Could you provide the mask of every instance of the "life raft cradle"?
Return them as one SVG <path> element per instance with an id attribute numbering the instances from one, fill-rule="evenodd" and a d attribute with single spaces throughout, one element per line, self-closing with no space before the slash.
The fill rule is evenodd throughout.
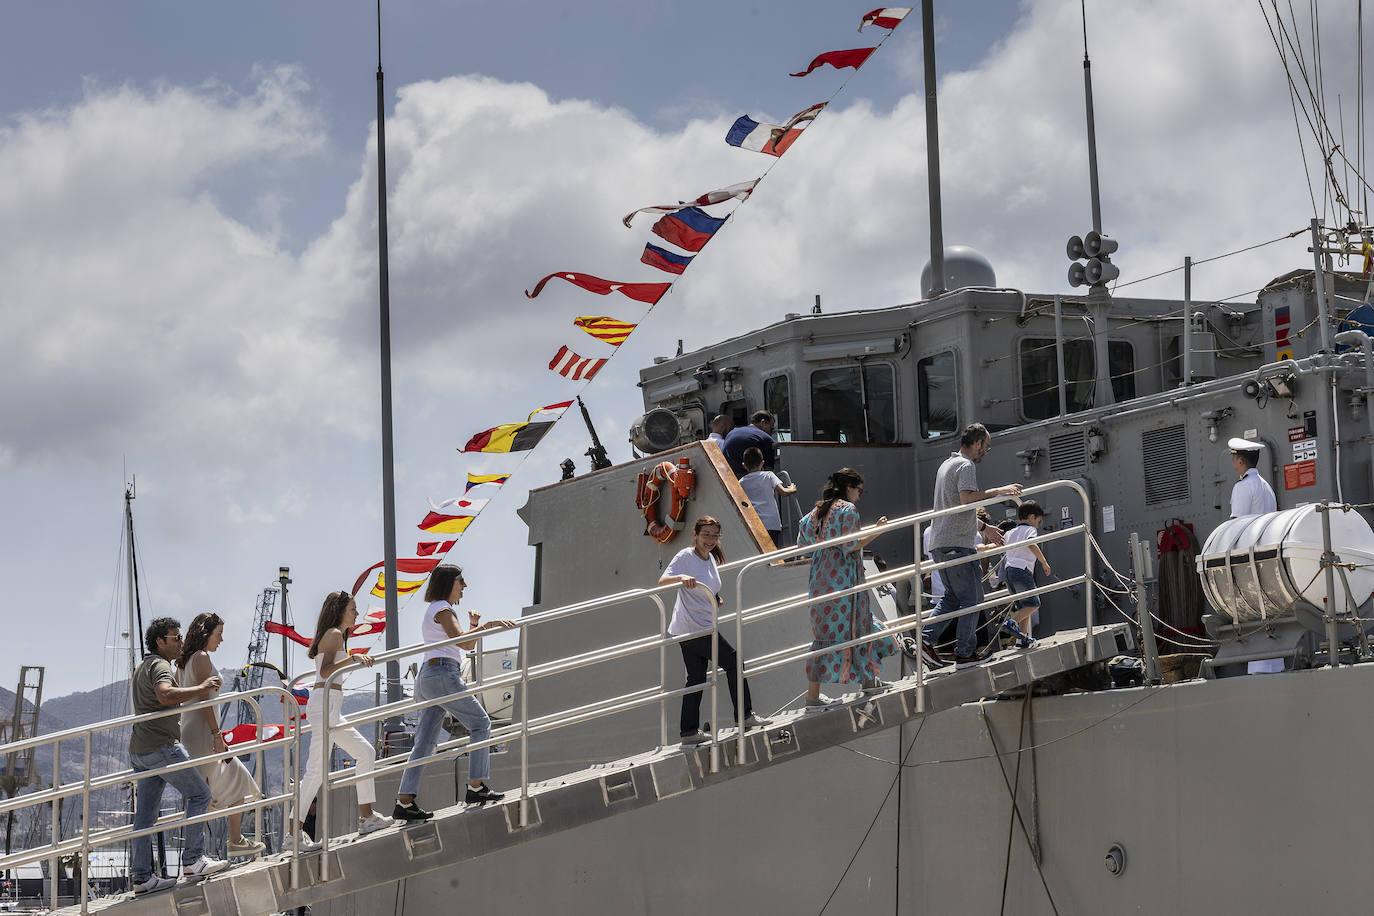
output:
<path id="1" fill-rule="evenodd" d="M 687 504 L 695 485 L 695 474 L 687 457 L 680 457 L 676 465 L 668 461 L 658 462 L 652 469 L 640 472 L 637 477 L 635 503 L 645 519 L 645 529 L 643 533 L 659 543 L 669 543 L 685 526 Z M 659 520 L 659 505 L 662 485 L 670 485 L 671 498 L 665 522 Z"/>

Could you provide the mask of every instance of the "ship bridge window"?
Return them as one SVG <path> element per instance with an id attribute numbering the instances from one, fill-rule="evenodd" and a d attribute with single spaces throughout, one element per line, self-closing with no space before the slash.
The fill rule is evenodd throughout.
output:
<path id="1" fill-rule="evenodd" d="M 1024 338 L 1020 344 L 1020 357 L 1022 408 L 1023 417 L 1030 421 L 1047 419 L 1059 415 L 1057 358 L 1054 338 Z M 1065 340 L 1064 353 L 1067 410 L 1072 413 L 1094 407 L 1095 363 L 1092 340 L 1083 339 Z M 1119 403 L 1135 398 L 1136 391 L 1133 347 L 1127 340 L 1108 340 L 1108 369 L 1114 402 Z"/>
<path id="2" fill-rule="evenodd" d="M 889 365 L 870 364 L 815 370 L 811 376 L 812 436 L 814 440 L 847 443 L 887 443 L 895 441 L 896 425 L 893 371 Z"/>
<path id="3" fill-rule="evenodd" d="M 1043 420 L 1059 415 L 1058 362 L 1054 338 L 1023 338 L 1020 343 L 1020 362 L 1022 413 L 1027 421 Z M 1093 406 L 1094 382 L 1094 366 L 1093 343 L 1087 339 L 1065 340 L 1063 349 L 1066 383 L 1066 405 L 1069 412 L 1085 411 Z"/>
<path id="4" fill-rule="evenodd" d="M 785 374 L 765 379 L 763 387 L 764 399 L 764 408 L 774 415 L 775 423 L 772 433 L 775 439 L 781 442 L 792 441 L 793 431 L 790 412 L 790 381 Z"/>
<path id="5" fill-rule="evenodd" d="M 933 439 L 958 431 L 956 365 L 954 351 L 947 351 L 921 359 L 917 365 L 918 395 L 920 406 L 920 431 L 922 439 Z"/>
<path id="6" fill-rule="evenodd" d="M 1133 348 L 1130 342 L 1122 340 L 1109 340 L 1108 345 L 1109 369 L 1114 400 L 1118 404 L 1136 397 L 1136 386 Z"/>

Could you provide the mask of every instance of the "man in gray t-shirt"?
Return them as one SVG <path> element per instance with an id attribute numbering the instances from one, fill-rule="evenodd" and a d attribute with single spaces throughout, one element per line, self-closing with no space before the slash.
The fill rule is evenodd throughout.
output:
<path id="1" fill-rule="evenodd" d="M 182 704 L 206 699 L 221 686 L 221 677 L 213 675 L 195 687 L 177 687 L 170 662 L 179 657 L 183 644 L 178 620 L 160 617 L 150 623 L 144 638 L 149 653 L 132 676 L 133 709 L 136 715 L 167 711 L 167 715 L 133 725 L 129 748 L 132 769 L 136 772 L 154 770 L 191 760 L 180 740 L 180 714 L 173 709 Z M 168 773 L 143 777 L 137 780 L 135 810 L 132 827 L 134 831 L 150 828 L 157 822 L 164 787 L 169 783 L 184 797 L 188 819 L 206 813 L 211 800 L 210 789 L 195 767 Z M 177 882 L 152 873 L 151 834 L 133 838 L 130 876 L 136 896 L 170 887 Z M 203 877 L 226 868 L 229 863 L 203 855 L 205 836 L 204 823 L 185 828 L 181 870 L 186 877 Z"/>
<path id="2" fill-rule="evenodd" d="M 978 488 L 976 468 L 990 448 L 990 434 L 982 424 L 976 423 L 967 427 L 962 434 L 960 450 L 952 454 L 938 469 L 934 487 L 934 510 L 941 510 L 974 503 L 997 496 L 1018 496 L 1022 490 L 1020 484 L 1010 484 L 984 491 Z M 976 556 L 979 524 L 975 508 L 934 518 L 931 524 L 930 554 L 935 562 L 945 562 L 959 558 Z M 954 613 L 962 608 L 975 606 L 983 601 L 981 565 L 975 558 L 968 562 L 939 571 L 946 588 L 934 611 L 935 616 Z M 966 614 L 957 618 L 956 665 L 976 664 L 977 614 Z M 926 626 L 923 631 L 923 640 L 932 648 L 947 628 L 949 619 Z M 986 540 L 989 545 L 1000 545 L 1002 535 L 989 525 Z"/>

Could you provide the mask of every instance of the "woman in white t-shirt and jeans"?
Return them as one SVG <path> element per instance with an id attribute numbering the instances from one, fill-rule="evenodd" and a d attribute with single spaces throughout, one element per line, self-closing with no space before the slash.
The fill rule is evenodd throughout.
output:
<path id="1" fill-rule="evenodd" d="M 658 581 L 659 586 L 680 583 L 682 587 L 676 599 L 668 633 L 677 637 L 699 632 L 704 635 L 679 643 L 687 676 L 685 686 L 689 688 L 705 684 L 711 658 L 712 600 L 719 604 L 721 580 L 716 563 L 725 559 L 719 543 L 721 531 L 720 522 L 709 515 L 696 519 L 693 532 L 693 545 L 676 554 Z M 683 746 L 707 743 L 711 738 L 700 731 L 701 690 L 683 695 L 680 717 L 680 735 Z M 736 721 L 741 721 L 741 706 L 737 691 L 737 653 L 724 637 L 717 634 L 717 664 L 725 673 Z M 771 722 L 754 713 L 748 683 L 744 680 L 743 723 L 745 728 L 766 726 Z M 706 586 L 712 597 L 702 592 L 698 585 Z"/>
<path id="2" fill-rule="evenodd" d="M 466 584 L 460 567 L 442 563 L 431 572 L 424 598 L 429 604 L 420 628 L 423 641 L 430 644 L 491 629 L 513 628 L 516 623 L 502 619 L 480 623 L 480 614 L 468 610 L 469 627 L 465 632 L 458 623 L 455 607 L 461 600 Z M 468 730 L 471 744 L 490 738 L 490 718 L 475 696 L 469 694 L 426 707 L 421 713 L 409 759 L 415 761 L 431 755 L 436 748 L 445 710 Z M 468 689 L 461 677 L 463 652 L 472 650 L 474 640 L 429 650 L 424 656 L 415 682 L 414 695 L 417 700 L 432 700 L 463 692 Z M 489 775 L 489 748 L 483 746 L 468 753 L 468 784 L 465 795 L 466 804 L 480 804 L 502 800 L 504 794 L 493 791 L 484 781 Z M 416 802 L 416 793 L 420 785 L 423 766 L 407 768 L 402 775 L 392 816 L 401 821 L 421 821 L 432 817 L 432 812 L 420 808 Z"/>

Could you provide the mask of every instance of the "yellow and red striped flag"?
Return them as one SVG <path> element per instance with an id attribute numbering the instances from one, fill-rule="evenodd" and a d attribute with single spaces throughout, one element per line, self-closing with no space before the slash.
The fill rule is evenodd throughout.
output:
<path id="1" fill-rule="evenodd" d="M 425 583 L 426 579 L 410 580 L 402 579 L 398 577 L 396 584 L 396 591 L 398 595 L 406 595 L 414 593 Z M 379 572 L 376 583 L 371 591 L 372 595 L 381 598 L 386 598 L 386 585 L 385 572 Z"/>
<path id="2" fill-rule="evenodd" d="M 474 519 L 475 515 L 449 515 L 430 511 L 418 525 L 421 530 L 436 534 L 454 534 L 463 532 Z"/>
<path id="3" fill-rule="evenodd" d="M 607 316 L 581 316 L 574 319 L 574 324 L 596 338 L 617 347 L 622 344 L 637 325 L 633 323 L 623 322 Z"/>

